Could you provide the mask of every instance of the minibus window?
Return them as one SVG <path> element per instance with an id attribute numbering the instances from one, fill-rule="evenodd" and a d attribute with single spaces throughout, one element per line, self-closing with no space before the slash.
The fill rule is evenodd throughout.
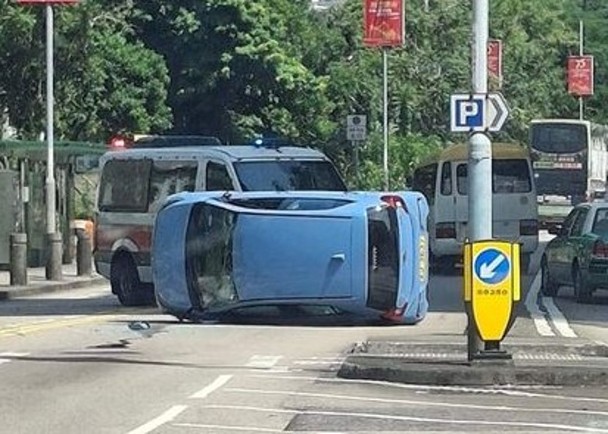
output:
<path id="1" fill-rule="evenodd" d="M 150 189 L 149 212 L 156 212 L 164 201 L 169 195 L 185 191 L 194 191 L 197 171 L 197 162 L 171 161 L 155 161 L 152 167 L 150 179 Z"/>
<path id="2" fill-rule="evenodd" d="M 529 166 L 526 160 L 522 159 L 514 159 L 510 160 L 493 160 L 493 193 L 527 193 L 531 191 L 531 183 Z"/>
<path id="3" fill-rule="evenodd" d="M 520 159 L 518 160 L 493 160 L 492 164 L 493 192 L 498 194 L 513 193 L 527 193 L 531 191 L 531 183 L 529 166 L 526 160 Z M 468 168 L 466 164 L 460 164 L 457 168 L 457 190 L 460 195 L 467 195 L 468 187 Z"/>
<path id="4" fill-rule="evenodd" d="M 423 167 L 415 171 L 412 186 L 413 190 L 421 192 L 425 197 L 430 204 L 434 204 L 434 199 L 436 188 L 437 164 L 427 166 Z"/>
<path id="5" fill-rule="evenodd" d="M 441 190 L 441 195 L 452 195 L 452 184 L 451 163 L 446 161 L 442 166 Z"/>
<path id="6" fill-rule="evenodd" d="M 103 168 L 100 185 L 99 206 L 99 211 L 128 212 L 146 212 L 148 203 L 148 190 L 151 165 L 151 160 L 147 159 L 129 160 L 116 159 L 107 162 Z"/>
<path id="7" fill-rule="evenodd" d="M 468 184 L 468 168 L 466 164 L 460 164 L 457 168 L 457 190 L 460 195 L 467 195 L 468 187 L 467 182 Z"/>

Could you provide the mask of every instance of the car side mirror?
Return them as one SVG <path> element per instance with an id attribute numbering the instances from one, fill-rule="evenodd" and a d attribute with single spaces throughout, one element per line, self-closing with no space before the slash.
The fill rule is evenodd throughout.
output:
<path id="1" fill-rule="evenodd" d="M 554 225 L 556 226 L 551 226 L 548 228 L 548 232 L 549 234 L 559 236 L 564 234 L 564 229 L 562 225 Z"/>

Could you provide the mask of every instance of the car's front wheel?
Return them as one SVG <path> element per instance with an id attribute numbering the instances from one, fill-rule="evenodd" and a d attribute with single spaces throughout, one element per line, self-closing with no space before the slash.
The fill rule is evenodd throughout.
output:
<path id="1" fill-rule="evenodd" d="M 592 289 L 587 280 L 583 272 L 577 264 L 573 271 L 573 280 L 574 292 L 575 298 L 577 303 L 586 303 L 590 302 L 592 295 Z"/>
<path id="2" fill-rule="evenodd" d="M 542 295 L 550 297 L 554 297 L 558 294 L 559 287 L 555 281 L 552 278 L 549 271 L 548 263 L 546 257 L 543 257 L 541 264 L 541 289 Z"/>

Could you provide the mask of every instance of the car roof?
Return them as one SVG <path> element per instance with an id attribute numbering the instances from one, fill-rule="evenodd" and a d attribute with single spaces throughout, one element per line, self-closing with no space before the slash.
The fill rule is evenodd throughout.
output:
<path id="1" fill-rule="evenodd" d="M 306 159 L 327 160 L 327 158 L 322 152 L 306 147 L 285 146 L 283 147 L 271 147 L 248 145 L 241 145 L 237 146 L 227 145 L 223 146 L 200 146 L 157 148 L 143 148 L 129 149 L 107 152 L 102 159 L 106 160 L 114 158 L 140 158 L 144 157 L 157 158 L 165 158 L 171 156 L 178 156 L 182 158 L 194 158 L 207 156 L 211 157 L 216 156 L 216 157 L 223 156 L 235 161 L 244 160 L 300 159 Z"/>
<path id="2" fill-rule="evenodd" d="M 594 211 L 598 209 L 603 209 L 608 208 L 608 202 L 604 200 L 599 200 L 601 201 L 588 202 L 582 203 L 577 205 L 575 208 L 589 208 L 589 209 Z"/>

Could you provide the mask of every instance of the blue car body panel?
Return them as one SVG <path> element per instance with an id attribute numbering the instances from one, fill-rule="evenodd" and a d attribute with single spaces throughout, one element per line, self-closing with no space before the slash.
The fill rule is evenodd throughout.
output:
<path id="1" fill-rule="evenodd" d="M 153 237 L 152 254 L 153 279 L 158 303 L 166 311 L 179 317 L 192 317 L 258 304 L 299 303 L 331 305 L 346 311 L 376 316 L 392 312 L 391 320 L 407 323 L 416 323 L 424 317 L 428 308 L 427 295 L 427 277 L 420 271 L 428 269 L 428 254 L 420 254 L 426 248 L 428 207 L 423 196 L 412 192 L 385 193 L 355 192 L 348 193 L 322 192 L 231 193 L 205 192 L 201 193 L 182 193 L 169 198 L 157 215 Z M 381 260 L 374 256 L 379 247 L 370 245 L 371 239 L 368 212 L 392 213 L 393 208 L 398 230 L 396 254 L 385 253 Z M 400 198 L 403 205 L 391 208 L 382 198 L 388 195 Z M 381 279 L 370 280 L 370 273 L 378 273 L 382 266 L 387 274 Z M 399 272 L 394 289 L 390 284 L 395 268 Z M 390 224 L 379 219 L 381 228 Z M 198 219 L 198 226 L 192 226 L 196 215 Z"/>

